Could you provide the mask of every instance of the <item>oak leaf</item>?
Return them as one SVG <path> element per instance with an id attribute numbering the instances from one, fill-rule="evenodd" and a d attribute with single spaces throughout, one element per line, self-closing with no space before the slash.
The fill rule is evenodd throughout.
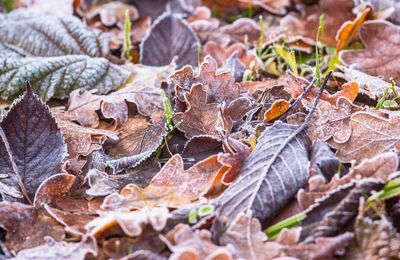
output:
<path id="1" fill-rule="evenodd" d="M 337 151 L 337 156 L 342 160 L 340 161 L 348 162 L 352 160 L 360 161 L 365 158 L 371 158 L 380 153 L 388 151 L 395 148 L 400 149 L 400 140 L 398 137 L 398 125 L 400 121 L 400 114 L 397 112 L 388 112 L 387 117 L 382 117 L 380 114 L 372 112 L 357 112 L 351 116 L 350 120 L 351 134 L 347 141 L 342 143 L 333 141 L 329 142 Z"/>
<path id="2" fill-rule="evenodd" d="M 143 86 L 140 82 L 137 83 L 133 83 L 119 90 L 108 95 L 95 95 L 89 91 L 81 93 L 77 90 L 71 93 L 66 113 L 68 114 L 70 120 L 76 121 L 84 126 L 89 126 L 95 128 L 99 126 L 99 117 L 96 112 L 97 109 L 103 112 L 104 117 L 115 120 L 116 126 L 118 126 L 124 123 L 128 120 L 128 102 L 137 104 L 138 112 L 145 116 L 150 116 L 154 121 L 158 122 L 163 116 L 164 112 L 159 88 Z"/>
<path id="3" fill-rule="evenodd" d="M 199 199 L 209 191 L 213 184 L 221 165 L 218 161 L 217 155 L 209 157 L 197 163 L 187 170 L 184 170 L 182 157 L 178 154 L 172 157 L 164 166 L 161 170 L 152 180 L 148 186 L 142 189 L 132 183 L 123 188 L 120 194 L 114 193 L 105 198 L 102 206 L 104 209 L 125 208 L 137 208 L 147 205 L 151 206 L 164 205 L 170 207 L 179 208 Z"/>
<path id="4" fill-rule="evenodd" d="M 400 81 L 400 73 L 398 68 L 397 68 L 400 57 L 399 49 L 400 41 L 397 36 L 400 32 L 400 27 L 392 24 L 386 21 L 367 21 L 361 28 L 359 34 L 360 37 L 365 46 L 365 49 L 353 51 L 343 51 L 340 53 L 340 57 L 344 63 L 348 65 L 353 69 L 359 70 L 373 76 L 382 77 L 385 81 L 389 81 L 391 77 L 396 81 Z"/>

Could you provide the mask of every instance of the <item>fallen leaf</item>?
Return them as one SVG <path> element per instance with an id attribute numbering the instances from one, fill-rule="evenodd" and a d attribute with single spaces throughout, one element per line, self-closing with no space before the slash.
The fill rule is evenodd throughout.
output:
<path id="1" fill-rule="evenodd" d="M 58 259 L 70 259 L 83 260 L 91 256 L 96 257 L 97 255 L 98 247 L 96 241 L 93 237 L 89 236 L 85 236 L 79 243 L 63 242 L 64 241 L 58 242 L 52 239 L 47 239 L 46 244 L 36 247 L 22 250 L 18 253 L 14 259 L 18 260 L 19 259 L 41 259 L 45 260 Z"/>
<path id="2" fill-rule="evenodd" d="M 336 40 L 337 42 L 336 47 L 336 51 L 338 52 L 348 45 L 349 43 L 355 39 L 360 28 L 368 17 L 372 14 L 372 9 L 371 7 L 367 7 L 364 11 L 360 12 L 357 16 L 353 21 L 348 21 L 341 25 L 341 26 L 336 35 Z"/>
<path id="3" fill-rule="evenodd" d="M 389 176 L 397 170 L 399 163 L 397 154 L 393 152 L 387 152 L 378 155 L 370 159 L 365 159 L 359 164 L 353 168 L 346 174 L 335 174 L 328 183 L 319 176 L 314 176 L 309 179 L 308 190 L 304 191 L 303 189 L 299 190 L 297 197 L 299 203 L 302 208 L 305 209 L 312 205 L 317 199 L 322 197 L 340 187 L 348 184 L 354 181 L 366 178 L 372 178 L 384 181 L 389 181 Z"/>
<path id="4" fill-rule="evenodd" d="M 342 143 L 338 142 L 329 142 L 337 151 L 337 156 L 344 162 L 348 162 L 352 160 L 360 161 L 365 158 L 371 158 L 380 153 L 388 151 L 394 148 L 399 148 L 399 143 L 397 129 L 397 125 L 399 124 L 400 116 L 397 112 L 388 113 L 386 118 L 377 113 L 369 112 L 357 112 L 351 116 L 350 120 L 351 134 L 347 141 Z"/>
<path id="5" fill-rule="evenodd" d="M 116 141 L 109 140 L 104 145 L 106 155 L 104 159 L 104 163 L 111 167 L 114 173 L 118 173 L 126 169 L 133 168 L 137 166 L 152 155 L 162 143 L 167 133 L 167 129 L 165 119 L 158 123 L 150 124 L 143 116 L 137 115 L 137 116 L 129 118 L 127 122 L 116 130 L 120 138 Z"/>
<path id="6" fill-rule="evenodd" d="M 104 96 L 95 95 L 88 91 L 82 93 L 78 90 L 72 92 L 69 100 L 67 112 L 70 120 L 79 122 L 82 126 L 89 126 L 95 128 L 99 126 L 99 117 L 95 110 L 101 110 L 104 116 L 104 117 L 113 119 L 116 123 L 116 127 L 124 123 L 128 120 L 128 102 L 136 104 L 139 112 L 145 116 L 149 116 L 156 122 L 160 121 L 164 114 L 162 100 L 160 94 L 160 89 L 152 87 L 142 86 L 141 83 L 132 83 L 120 90 Z"/>
<path id="7" fill-rule="evenodd" d="M 170 64 L 173 58 L 177 56 L 176 64 L 180 67 L 187 65 L 197 65 L 197 54 L 200 44 L 196 35 L 186 23 L 180 18 L 172 14 L 166 14 L 159 17 L 153 24 L 147 36 L 143 40 L 140 47 L 141 51 L 141 61 L 143 65 L 162 66 Z"/>
<path id="8" fill-rule="evenodd" d="M 1 68 L 0 71 L 0 94 L 2 99 L 11 100 L 21 94 L 25 88 L 26 81 L 30 82 L 35 92 L 45 101 L 51 98 L 66 98 L 74 90 L 78 89 L 83 90 L 98 89 L 101 94 L 107 93 L 123 85 L 130 79 L 131 73 L 127 70 L 111 63 L 106 58 L 93 58 L 81 55 L 66 55 L 68 56 L 47 57 L 9 58 L 0 59 Z"/>
<path id="9" fill-rule="evenodd" d="M 252 19 L 248 18 L 240 18 L 236 20 L 231 24 L 228 24 L 220 27 L 218 31 L 220 34 L 227 35 L 229 39 L 228 43 L 237 42 L 245 43 L 247 42 L 254 46 L 257 46 L 257 42 L 260 35 L 261 29 L 258 23 Z"/>
<path id="10" fill-rule="evenodd" d="M 218 138 L 214 136 L 208 135 L 202 135 L 198 136 L 195 136 L 187 141 L 184 146 L 183 150 L 181 153 L 182 158 L 194 160 L 189 162 L 184 165 L 186 169 L 196 163 L 213 155 L 215 155 L 223 151 L 222 146 L 222 141 Z"/>
<path id="11" fill-rule="evenodd" d="M 290 0 L 239 0 L 241 4 L 249 6 L 253 6 L 251 5 L 257 6 L 273 14 L 281 15 L 285 15 L 287 11 L 286 8 L 290 7 L 291 3 Z"/>
<path id="12" fill-rule="evenodd" d="M 343 143 L 347 141 L 350 137 L 352 133 L 351 125 L 350 124 L 351 120 L 351 116 L 357 112 L 362 110 L 363 108 L 353 104 L 348 98 L 340 97 L 335 105 L 331 105 L 330 103 L 323 101 L 319 102 L 315 111 L 312 117 L 310 124 L 308 128 L 308 134 L 311 140 L 316 141 L 316 140 L 325 141 L 332 139 L 335 143 Z M 293 123 L 296 121 L 294 117 L 291 119 L 288 118 L 288 121 Z"/>
<path id="13" fill-rule="evenodd" d="M 173 118 L 174 122 L 179 130 L 185 133 L 186 138 L 191 138 L 197 135 L 218 135 L 218 126 L 220 125 L 218 104 L 212 103 L 207 104 L 207 97 L 206 93 L 203 89 L 202 85 L 198 84 L 193 86 L 190 93 L 185 93 L 185 100 L 189 108 L 184 112 L 179 112 L 174 114 Z"/>
<path id="14" fill-rule="evenodd" d="M 383 97 L 385 90 L 391 86 L 391 84 L 385 81 L 378 77 L 372 76 L 357 70 L 352 69 L 341 66 L 340 68 L 344 73 L 344 78 L 347 80 L 356 82 L 360 84 L 359 92 L 366 95 L 372 99 L 376 100 Z M 396 86 L 395 89 L 400 92 L 400 88 Z"/>
<path id="15" fill-rule="evenodd" d="M 189 169 L 185 171 L 183 165 L 183 160 L 179 154 L 173 156 L 164 166 L 159 173 L 155 176 L 147 187 L 142 189 L 132 183 L 123 188 L 120 194 L 115 193 L 106 197 L 102 206 L 104 209 L 127 208 L 135 208 L 145 206 L 154 206 L 158 205 L 176 208 L 187 205 L 205 195 L 212 185 L 218 171 L 221 166 L 216 155 L 210 157 L 197 163 Z"/>
<path id="16" fill-rule="evenodd" d="M 398 51 L 398 47 L 400 43 L 399 39 L 396 37 L 400 32 L 400 27 L 394 25 L 385 21 L 368 21 L 360 28 L 359 36 L 365 46 L 365 49 L 353 51 L 343 51 L 339 54 L 342 61 L 353 69 L 362 71 L 372 76 L 382 77 L 385 81 L 389 81 L 391 77 L 396 81 L 400 81 L 400 74 L 397 68 L 400 53 Z"/>
<path id="17" fill-rule="evenodd" d="M 298 130 L 296 126 L 286 124 L 280 121 L 278 121 L 262 133 L 258 140 L 257 146 L 245 161 L 242 170 L 239 172 L 238 177 L 222 194 L 218 199 L 217 216 L 220 223 L 215 226 L 217 230 L 219 225 L 226 226 L 239 214 L 248 210 L 252 210 L 256 219 L 263 223 L 270 221 L 294 195 L 298 190 L 306 184 L 309 175 L 308 170 L 308 151 L 310 147 L 309 141 L 304 132 Z"/>
<path id="18" fill-rule="evenodd" d="M 58 125 L 46 105 L 33 93 L 32 88 L 28 85 L 26 92 L 22 97 L 14 102 L 6 116 L 1 123 L 2 132 L 1 136 L 0 153 L 0 158 L 1 172 L 8 177 L 0 179 L 0 181 L 4 184 L 17 188 L 24 194 L 24 201 L 32 202 L 36 192 L 41 184 L 49 177 L 60 172 L 61 168 L 61 162 L 65 158 L 67 149 Z M 8 200 L 13 198 L 3 196 L 3 199 Z"/>
<path id="19" fill-rule="evenodd" d="M 336 44 L 335 36 L 342 24 L 349 20 L 353 20 L 354 16 L 352 12 L 354 5 L 352 1 L 342 0 L 320 0 L 319 4 L 309 5 L 305 5 L 301 13 L 291 12 L 282 19 L 280 20 L 280 24 L 284 29 L 288 31 L 289 35 L 294 37 L 299 36 L 307 38 L 307 40 L 312 42 L 315 39 L 319 22 L 320 15 L 324 14 L 325 22 L 325 33 L 324 31 L 325 38 L 320 40 L 326 44 L 332 46 Z"/>
<path id="20" fill-rule="evenodd" d="M 143 232 L 146 225 L 150 226 L 156 231 L 161 231 L 165 227 L 168 216 L 168 208 L 158 207 L 160 208 L 155 207 L 149 208 L 150 207 L 145 207 L 141 209 L 136 211 L 114 211 L 100 212 L 100 216 L 87 224 L 85 228 L 87 229 L 89 234 L 99 239 L 107 237 L 115 226 L 119 226 L 125 234 L 131 237 L 135 237 L 140 236 Z"/>
<path id="21" fill-rule="evenodd" d="M 188 225 L 179 224 L 166 235 L 161 237 L 167 245 L 172 252 L 171 259 L 215 259 L 228 260 L 232 258 L 231 248 L 227 247 L 218 246 L 213 243 L 211 239 L 211 233 L 207 230 L 197 230 L 193 231 Z"/>
<path id="22" fill-rule="evenodd" d="M 383 182 L 370 178 L 366 178 L 359 181 L 350 183 L 346 185 L 341 186 L 337 189 L 329 193 L 324 197 L 319 200 L 305 211 L 306 217 L 301 222 L 302 230 L 301 239 L 308 243 L 319 237 L 332 236 L 340 234 L 350 222 L 354 220 L 358 213 L 358 209 L 360 204 L 360 198 L 370 195 L 373 191 L 379 191 L 383 186 Z"/>
<path id="23" fill-rule="evenodd" d="M 277 99 L 279 100 L 275 100 L 274 102 L 268 110 L 264 113 L 264 117 L 265 121 L 269 122 L 273 121 L 277 119 L 290 109 L 290 105 L 291 107 L 290 102 L 289 102 L 284 99 Z"/>
<path id="24" fill-rule="evenodd" d="M 76 177 L 70 174 L 55 174 L 44 181 L 38 188 L 35 195 L 33 203 L 35 207 L 39 207 L 46 203 L 51 201 L 52 197 L 65 195 L 72 187 L 75 181 Z"/>
<path id="25" fill-rule="evenodd" d="M 246 46 L 241 43 L 236 43 L 231 45 L 227 47 L 224 47 L 220 44 L 214 41 L 209 41 L 202 47 L 202 54 L 203 60 L 208 54 L 215 59 L 219 67 L 224 66 L 231 55 L 235 53 L 237 54 L 237 59 L 248 69 L 252 66 L 250 65 L 256 66 L 258 62 L 256 55 L 248 51 Z"/>
<path id="26" fill-rule="evenodd" d="M 14 252 L 17 252 L 23 249 L 35 247 L 44 243 L 44 236 L 50 236 L 57 240 L 60 240 L 64 238 L 64 228 L 49 216 L 45 215 L 43 211 L 38 210 L 31 206 L 15 202 L 8 202 L 2 201 L 0 204 L 0 226 L 7 231 L 5 244 L 8 249 Z"/>
<path id="27" fill-rule="evenodd" d="M 226 231 L 219 239 L 220 244 L 224 246 L 231 245 L 234 249 L 234 255 L 236 259 L 265 259 L 263 260 L 272 259 L 279 256 L 280 250 L 279 246 L 274 247 L 267 243 L 268 238 L 266 234 L 261 231 L 261 224 L 257 219 L 253 218 L 251 211 L 243 213 L 245 212 L 239 214 Z"/>
<path id="28" fill-rule="evenodd" d="M 184 100 L 184 94 L 191 91 L 192 87 L 199 84 L 199 83 L 203 85 L 204 90 L 207 94 L 207 103 L 221 103 L 224 101 L 229 104 L 232 101 L 239 97 L 240 93 L 239 85 L 235 83 L 235 79 L 233 73 L 229 72 L 218 72 L 218 66 L 216 61 L 211 56 L 207 56 L 200 66 L 199 74 L 195 74 L 194 68 L 190 66 L 186 66 L 171 75 L 170 79 L 175 89 L 178 99 L 183 102 Z"/>
<path id="29" fill-rule="evenodd" d="M 49 57 L 69 55 L 87 55 L 91 57 L 105 57 L 109 54 L 108 45 L 108 41 L 104 34 L 97 35 L 96 32 L 88 28 L 78 19 L 74 17 L 69 17 L 59 18 L 55 16 L 37 13 L 20 9 L 9 14 L 0 20 L 0 58 L 6 58 L 13 52 L 22 57 Z"/>
<path id="30" fill-rule="evenodd" d="M 315 141 L 312 146 L 310 160 L 310 177 L 317 176 L 322 176 L 326 181 L 330 181 L 335 174 L 340 170 L 340 174 L 343 175 L 347 173 L 346 166 L 340 163 L 339 159 L 335 155 L 333 151 L 329 147 L 328 143 L 321 141 Z"/>
<path id="31" fill-rule="evenodd" d="M 355 241 L 350 247 L 346 255 L 346 259 L 354 259 L 358 260 L 363 259 L 375 259 L 380 258 L 393 259 L 400 258 L 400 235 L 386 218 L 374 220 L 360 212 L 354 225 Z"/>

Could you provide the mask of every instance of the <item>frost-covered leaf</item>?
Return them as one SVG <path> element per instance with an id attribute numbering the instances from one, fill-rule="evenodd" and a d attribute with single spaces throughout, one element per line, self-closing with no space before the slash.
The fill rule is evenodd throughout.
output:
<path id="1" fill-rule="evenodd" d="M 180 18 L 172 14 L 167 13 L 156 20 L 152 26 L 147 36 L 142 42 L 141 47 L 141 61 L 143 65 L 162 66 L 170 64 L 173 58 L 177 56 L 176 62 L 179 68 L 185 65 L 197 65 L 197 55 L 200 44 L 196 35 L 190 27 Z"/>
<path id="2" fill-rule="evenodd" d="M 245 161 L 243 167 L 235 181 L 218 199 L 217 215 L 220 222 L 224 225 L 231 222 L 239 214 L 248 210 L 252 210 L 255 218 L 264 223 L 272 220 L 272 219 L 292 197 L 299 189 L 305 185 L 309 176 L 308 168 L 309 164 L 308 153 L 310 146 L 309 140 L 306 136 L 304 131 L 300 131 L 296 126 L 290 125 L 279 121 L 263 132 L 263 134 L 259 137 L 257 146 Z"/>
<path id="3" fill-rule="evenodd" d="M 172 157 L 164 166 L 161 170 L 151 181 L 148 186 L 143 189 L 131 183 L 121 190 L 120 194 L 116 193 L 112 194 L 105 198 L 102 208 L 110 210 L 117 208 L 134 208 L 146 205 L 158 206 L 159 205 L 166 205 L 169 207 L 181 207 L 197 200 L 208 192 L 216 180 L 221 165 L 218 161 L 217 155 L 211 156 L 197 163 L 188 169 L 184 170 L 182 157 L 178 154 Z"/>
<path id="4" fill-rule="evenodd" d="M 27 90 L 23 96 L 14 102 L 6 116 L 1 123 L 1 127 L 5 134 L 1 136 L 0 149 L 0 172 L 8 177 L 0 180 L 4 184 L 19 188 L 24 195 L 26 200 L 32 202 L 38 188 L 44 180 L 60 171 L 61 162 L 66 156 L 67 149 L 58 125 L 46 105 L 33 93 L 32 89 L 28 86 Z"/>
<path id="5" fill-rule="evenodd" d="M 45 214 L 42 210 L 38 210 L 31 206 L 15 202 L 0 202 L 0 226 L 8 232 L 5 238 L 5 244 L 8 249 L 12 251 L 17 252 L 23 249 L 35 247 L 44 243 L 44 236 L 50 236 L 57 240 L 63 239 L 64 235 L 64 228 L 60 225 L 52 218 Z"/>
<path id="6" fill-rule="evenodd" d="M 355 50 L 343 51 L 340 53 L 340 57 L 344 63 L 348 65 L 353 69 L 359 70 L 373 76 L 382 77 L 385 81 L 389 81 L 391 77 L 396 81 L 400 80 L 399 64 L 400 56 L 399 46 L 400 44 L 400 40 L 398 36 L 400 32 L 400 26 L 396 26 L 391 23 L 386 21 L 379 20 L 377 21 L 368 21 L 360 28 L 360 37 L 365 46 L 365 49 L 359 50 Z"/>
<path id="7" fill-rule="evenodd" d="M 48 57 L 68 55 L 87 55 L 93 57 L 104 57 L 108 55 L 108 41 L 104 34 L 97 35 L 96 32 L 86 27 L 79 19 L 72 17 L 59 18 L 59 17 L 22 10 L 18 10 L 6 15 L 0 19 L 0 58 L 5 58 L 11 55 L 16 55 L 22 57 Z"/>
<path id="8" fill-rule="evenodd" d="M 30 260 L 39 259 L 48 260 L 55 259 L 66 260 L 70 259 L 79 260 L 83 260 L 90 256 L 97 256 L 98 247 L 96 241 L 93 237 L 89 236 L 84 236 L 82 240 L 78 243 L 68 242 L 58 242 L 52 239 L 47 239 L 45 245 L 41 245 L 37 247 L 22 250 L 16 255 L 15 260 Z"/>
<path id="9" fill-rule="evenodd" d="M 388 111 L 387 114 L 375 112 L 357 112 L 350 117 L 351 136 L 344 142 L 335 142 L 333 139 L 330 143 L 337 151 L 337 155 L 342 161 L 347 162 L 353 160 L 360 161 L 365 158 L 371 158 L 380 153 L 388 151 L 394 148 L 400 149 L 400 139 L 398 138 L 400 130 L 398 127 L 400 120 L 400 112 L 396 111 Z"/>
<path id="10" fill-rule="evenodd" d="M 169 212 L 167 208 L 161 207 L 146 207 L 139 210 L 130 212 L 128 211 L 123 212 L 114 211 L 104 212 L 100 212 L 100 216 L 87 224 L 85 228 L 87 229 L 89 234 L 95 236 L 96 238 L 103 237 L 107 237 L 107 233 L 111 231 L 112 235 L 112 230 L 115 226 L 119 226 L 125 234 L 132 237 L 136 237 L 142 234 L 146 225 L 150 226 L 156 231 L 161 231 L 165 227 L 167 220 L 169 216 Z"/>
<path id="11" fill-rule="evenodd" d="M 349 223 L 357 216 L 360 200 L 364 196 L 368 196 L 371 192 L 380 190 L 383 186 L 384 183 L 375 179 L 367 178 L 357 182 L 353 182 L 342 186 L 319 200 L 306 211 L 306 217 L 302 222 L 302 238 L 307 242 L 314 241 L 317 237 L 333 236 L 344 230 Z"/>
<path id="12" fill-rule="evenodd" d="M 131 73 L 127 70 L 111 63 L 106 58 L 93 58 L 81 55 L 66 55 L 68 56 L 53 57 L 41 58 L 43 57 L 23 58 L 10 58 L 0 59 L 0 94 L 2 99 L 13 99 L 23 92 L 28 80 L 31 84 L 33 89 L 42 99 L 46 101 L 51 98 L 64 98 L 68 97 L 69 93 L 76 89 L 86 90 L 93 89 L 98 89 L 100 94 L 107 93 L 119 87 L 128 81 Z"/>
<path id="13" fill-rule="evenodd" d="M 119 90 L 108 95 L 95 95 L 89 91 L 82 92 L 78 90 L 73 91 L 69 100 L 67 112 L 69 119 L 78 122 L 84 126 L 98 127 L 100 119 L 96 111 L 100 110 L 104 117 L 114 120 L 116 125 L 119 126 L 128 121 L 128 106 L 127 102 L 136 104 L 139 112 L 145 116 L 150 116 L 155 121 L 159 121 L 164 115 L 162 100 L 160 93 L 160 89 L 154 87 L 141 85 L 142 83 L 135 82 Z"/>

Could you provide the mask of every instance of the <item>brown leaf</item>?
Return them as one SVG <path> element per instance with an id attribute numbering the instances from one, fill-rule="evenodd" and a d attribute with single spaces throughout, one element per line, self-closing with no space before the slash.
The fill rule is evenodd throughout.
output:
<path id="1" fill-rule="evenodd" d="M 281 26 L 288 31 L 291 36 L 301 36 L 305 37 L 309 40 L 313 41 L 315 38 L 319 22 L 320 15 L 324 14 L 325 22 L 325 36 L 322 40 L 325 44 L 333 46 L 336 44 L 335 37 L 338 30 L 343 23 L 354 18 L 352 11 L 354 5 L 352 1 L 344 0 L 320 0 L 318 5 L 305 5 L 300 15 L 299 13 L 292 12 L 285 16 L 280 22 Z"/>
<path id="2" fill-rule="evenodd" d="M 397 112 L 388 112 L 387 118 L 382 117 L 380 114 L 371 112 L 357 112 L 351 116 L 350 122 L 351 132 L 351 137 L 344 143 L 329 142 L 337 151 L 337 155 L 342 161 L 347 162 L 353 160 L 360 161 L 365 158 L 371 158 L 378 154 L 395 148 L 400 149 L 398 127 L 400 120 L 400 114 Z"/>
<path id="3" fill-rule="evenodd" d="M 215 245 L 211 240 L 211 233 L 207 230 L 193 230 L 187 225 L 179 224 L 165 236 L 162 236 L 163 241 L 164 241 L 172 252 L 170 259 L 212 259 L 227 260 L 232 259 L 232 254 L 231 252 L 232 248 L 228 247 L 224 247 Z"/>
<path id="4" fill-rule="evenodd" d="M 397 170 L 399 163 L 397 154 L 393 152 L 386 152 L 378 155 L 370 159 L 365 159 L 359 164 L 350 170 L 350 172 L 342 177 L 338 174 L 334 175 L 330 182 L 326 183 L 324 179 L 319 176 L 314 176 L 309 179 L 308 191 L 300 190 L 297 195 L 298 202 L 302 207 L 303 209 L 307 208 L 319 198 L 323 197 L 328 193 L 342 186 L 350 183 L 354 181 L 366 178 L 373 178 L 384 181 L 389 181 L 389 176 Z"/>
<path id="5" fill-rule="evenodd" d="M 290 0 L 239 0 L 241 4 L 246 5 L 244 6 L 254 5 L 259 7 L 273 14 L 282 15 L 286 14 L 286 7 L 289 7 L 291 4 Z"/>
<path id="6" fill-rule="evenodd" d="M 138 115 L 129 118 L 127 122 L 115 130 L 118 132 L 119 137 L 118 141 L 109 140 L 104 145 L 106 155 L 103 159 L 106 164 L 111 167 L 114 173 L 119 173 L 126 169 L 133 168 L 137 166 L 152 155 L 162 143 L 167 133 L 166 122 L 165 120 L 152 124 L 148 122 L 143 116 Z"/>
<path id="7" fill-rule="evenodd" d="M 267 235 L 261 230 L 261 225 L 258 220 L 252 217 L 251 211 L 249 212 L 239 214 L 219 240 L 220 244 L 226 246 L 231 245 L 234 249 L 234 256 L 238 259 L 263 259 L 265 260 L 272 259 L 279 256 L 280 252 L 281 246 L 273 243 L 265 243 L 268 239 Z"/>
<path id="8" fill-rule="evenodd" d="M 194 160 L 189 162 L 185 163 L 185 169 L 189 168 L 190 166 L 213 155 L 215 155 L 223 151 L 222 148 L 222 141 L 218 138 L 213 136 L 206 135 L 202 135 L 198 136 L 195 136 L 187 141 L 184 146 L 183 150 L 181 154 L 182 158 L 189 158 Z"/>
<path id="9" fill-rule="evenodd" d="M 106 118 L 114 119 L 117 126 L 125 123 L 128 119 L 128 106 L 126 102 L 135 103 L 137 106 L 138 110 L 142 115 L 151 117 L 156 122 L 160 121 L 163 115 L 163 109 L 162 100 L 160 94 L 160 89 L 157 88 L 144 86 L 140 83 L 133 83 L 121 89 L 108 95 L 101 96 L 95 95 L 88 91 L 87 91 L 80 94 L 79 90 L 72 92 L 69 100 L 67 113 L 69 116 L 70 120 L 76 121 L 84 126 L 89 126 L 95 128 L 99 126 L 99 118 L 95 110 L 100 110 Z"/>
<path id="10" fill-rule="evenodd" d="M 198 85 L 193 86 L 190 93 L 185 93 L 185 101 L 188 105 L 188 109 L 184 112 L 179 112 L 174 114 L 173 118 L 176 125 L 178 129 L 185 133 L 186 138 L 191 138 L 197 135 L 218 135 L 218 126 L 220 125 L 218 104 L 214 103 L 207 103 L 207 97 L 206 93 L 203 89 L 202 85 L 198 84 Z"/>
<path id="11" fill-rule="evenodd" d="M 360 84 L 359 93 L 366 95 L 372 99 L 376 100 L 383 96 L 385 90 L 392 85 L 378 77 L 371 76 L 367 74 L 360 71 L 348 68 L 343 66 L 339 68 L 344 72 L 344 78 L 349 81 L 354 81 Z M 395 87 L 396 91 L 400 91 L 400 87 Z"/>
<path id="12" fill-rule="evenodd" d="M 77 159 L 80 155 L 87 156 L 94 151 L 101 149 L 105 138 L 108 138 L 114 140 L 118 140 L 118 137 L 115 132 L 106 130 L 86 127 L 81 126 L 71 121 L 69 121 L 68 116 L 65 112 L 58 108 L 52 108 L 51 110 L 63 135 L 68 151 L 68 157 L 71 159 Z"/>
<path id="13" fill-rule="evenodd" d="M 350 119 L 353 114 L 357 112 L 362 110 L 362 108 L 358 106 L 353 104 L 348 98 L 340 97 L 335 105 L 331 105 L 330 103 L 324 101 L 320 101 L 314 113 L 308 128 L 307 132 L 311 140 L 315 141 L 316 140 L 326 141 L 331 139 L 335 142 L 340 143 L 346 142 L 350 138 L 352 131 L 350 124 Z"/>
<path id="14" fill-rule="evenodd" d="M 239 18 L 232 23 L 220 27 L 219 32 L 225 35 L 228 35 L 230 40 L 229 42 L 238 42 L 245 43 L 247 42 L 254 46 L 257 46 L 257 41 L 259 38 L 261 30 L 258 23 L 252 19 L 248 18 Z"/>
<path id="15" fill-rule="evenodd" d="M 60 196 L 64 195 L 70 190 L 74 183 L 76 178 L 74 175 L 66 174 L 57 174 L 50 177 L 43 182 L 38 188 L 35 195 L 34 201 L 34 206 L 38 208 L 39 207 L 47 202 L 51 201 L 53 197 Z"/>
<path id="16" fill-rule="evenodd" d="M 352 21 L 348 21 L 343 24 L 342 25 L 338 31 L 336 35 L 336 40 L 337 42 L 336 47 L 336 51 L 338 52 L 348 45 L 348 44 L 356 38 L 359 30 L 360 28 L 368 17 L 368 16 L 372 15 L 372 8 L 368 6 L 365 10 L 359 13 L 356 18 Z"/>
<path id="17" fill-rule="evenodd" d="M 185 171 L 183 165 L 183 160 L 179 154 L 172 157 L 164 166 L 159 173 L 155 176 L 147 187 L 142 189 L 131 183 L 123 189 L 120 194 L 115 193 L 106 197 L 102 206 L 104 209 L 123 208 L 135 208 L 150 205 L 166 205 L 169 207 L 175 207 L 179 208 L 199 199 L 201 196 L 205 195 L 212 185 L 219 169 L 221 165 L 218 161 L 217 156 L 215 155 L 197 163 L 189 169 Z"/>
<path id="18" fill-rule="evenodd" d="M 224 66 L 229 58 L 232 54 L 236 53 L 238 59 L 245 67 L 249 69 L 251 65 L 256 66 L 258 61 L 256 56 L 248 51 L 246 46 L 241 43 L 236 43 L 231 45 L 227 47 L 224 47 L 220 44 L 214 41 L 209 41 L 202 47 L 202 57 L 203 59 L 208 55 L 212 56 L 216 61 L 219 67 Z"/>
<path id="19" fill-rule="evenodd" d="M 168 216 L 168 209 L 163 207 L 145 207 L 136 211 L 111 211 L 99 212 L 100 216 L 87 224 L 85 228 L 87 229 L 89 234 L 99 239 L 107 238 L 108 236 L 112 235 L 113 229 L 117 226 L 122 229 L 123 233 L 131 237 L 139 237 L 143 232 L 145 227 L 148 225 L 155 231 L 161 231 L 165 227 Z"/>
<path id="20" fill-rule="evenodd" d="M 211 56 L 207 56 L 204 60 L 200 67 L 199 73 L 195 75 L 194 69 L 190 66 L 186 66 L 174 73 L 170 78 L 177 93 L 178 99 L 183 102 L 184 100 L 184 93 L 191 91 L 192 87 L 201 83 L 207 94 L 207 103 L 220 103 L 224 102 L 229 103 L 239 97 L 240 93 L 239 85 L 235 83 L 234 75 L 230 72 L 218 72 L 218 66 L 216 61 Z"/>
<path id="21" fill-rule="evenodd" d="M 357 260 L 368 259 L 400 259 L 400 235 L 386 218 L 382 218 L 377 220 L 373 220 L 367 216 L 364 216 L 361 210 L 355 222 L 355 242 L 350 247 L 346 255 L 346 259 L 353 259 Z"/>
<path id="22" fill-rule="evenodd" d="M 398 46 L 400 45 L 400 40 L 396 37 L 400 32 L 400 27 L 394 25 L 385 21 L 368 21 L 361 27 L 359 35 L 366 49 L 354 51 L 343 51 L 340 53 L 340 57 L 344 63 L 350 65 L 350 68 L 359 70 L 373 76 L 382 77 L 385 81 L 389 81 L 391 77 L 396 81 L 400 81 L 400 74 L 398 66 L 400 58 L 400 54 Z"/>
<path id="23" fill-rule="evenodd" d="M 34 94 L 29 85 L 24 95 L 13 103 L 9 111 L 1 123 L 0 160 L 0 173 L 6 174 L 6 177 L 0 180 L 4 184 L 19 189 L 24 196 L 23 201 L 32 202 L 37 190 L 44 180 L 51 176 L 60 172 L 61 168 L 61 162 L 65 158 L 67 149 L 58 126 L 47 106 Z M 12 199 L 12 194 L 4 194 L 2 190 L 3 195 L 3 199 L 8 200 Z"/>
<path id="24" fill-rule="evenodd" d="M 45 245 L 41 245 L 37 247 L 22 250 L 18 253 L 14 259 L 18 260 L 19 259 L 31 260 L 38 259 L 48 260 L 55 259 L 66 260 L 70 259 L 83 260 L 90 256 L 96 257 L 98 249 L 96 241 L 93 237 L 89 236 L 85 236 L 79 243 L 58 242 L 52 239 L 47 240 Z"/>
<path id="25" fill-rule="evenodd" d="M 337 101 L 340 97 L 347 97 L 350 101 L 354 101 L 358 94 L 359 86 L 357 82 L 348 82 L 342 85 L 342 89 L 337 92 L 333 94 L 329 94 L 325 89 L 321 96 L 321 100 L 329 102 L 332 105 L 336 105 Z M 301 77 L 297 77 L 293 74 L 289 72 L 283 78 L 286 84 L 285 89 L 291 94 L 293 98 L 297 98 L 303 93 L 305 89 L 309 84 L 307 80 Z M 313 101 L 319 92 L 319 88 L 314 85 L 304 96 L 304 100 L 310 103 Z"/>
<path id="26" fill-rule="evenodd" d="M 0 226 L 7 231 L 5 244 L 8 249 L 12 251 L 17 252 L 23 249 L 35 247 L 44 243 L 44 236 L 50 236 L 58 241 L 64 238 L 64 228 L 49 216 L 45 215 L 42 210 L 38 210 L 31 206 L 15 202 L 4 202 L 0 202 Z"/>

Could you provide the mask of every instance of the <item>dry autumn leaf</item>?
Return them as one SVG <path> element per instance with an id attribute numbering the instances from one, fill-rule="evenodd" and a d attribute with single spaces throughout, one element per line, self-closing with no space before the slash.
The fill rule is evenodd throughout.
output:
<path id="1" fill-rule="evenodd" d="M 373 76 L 381 77 L 388 82 L 392 78 L 396 81 L 400 81 L 400 74 L 397 66 L 399 58 L 398 47 L 400 45 L 400 41 L 397 36 L 400 34 L 400 27 L 394 25 L 389 22 L 383 21 L 367 21 L 361 28 L 359 33 L 361 39 L 365 46 L 365 49 L 361 50 L 357 50 L 343 51 L 340 53 L 340 57 L 344 63 L 349 65 L 353 69 L 359 70 Z"/>

